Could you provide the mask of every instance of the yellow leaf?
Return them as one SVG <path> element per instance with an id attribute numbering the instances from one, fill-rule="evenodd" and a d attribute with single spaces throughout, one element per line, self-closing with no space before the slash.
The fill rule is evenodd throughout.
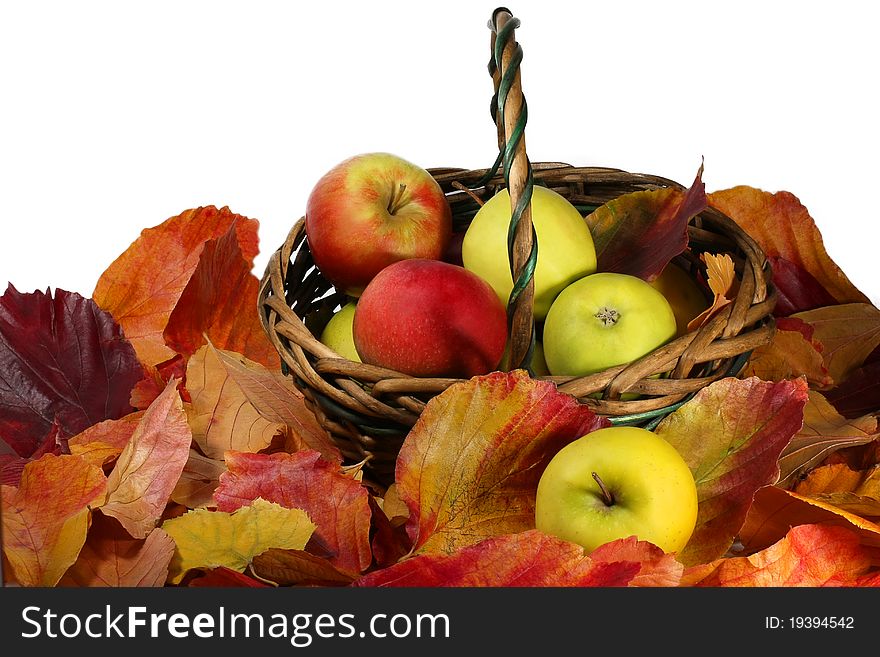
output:
<path id="1" fill-rule="evenodd" d="M 258 497 L 250 506 L 242 507 L 233 513 L 215 512 L 199 509 L 167 521 L 161 527 L 175 540 L 176 548 L 169 570 L 169 582 L 178 584 L 189 569 L 202 567 L 209 568 L 224 566 L 242 573 L 254 557 L 270 548 L 302 550 L 313 533 L 315 526 L 304 511 L 297 509 L 288 509 Z"/>

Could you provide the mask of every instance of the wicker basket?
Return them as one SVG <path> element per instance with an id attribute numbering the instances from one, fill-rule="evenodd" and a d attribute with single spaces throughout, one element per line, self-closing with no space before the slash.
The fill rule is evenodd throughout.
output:
<path id="1" fill-rule="evenodd" d="M 285 373 L 290 375 L 349 463 L 365 461 L 365 475 L 382 486 L 392 481 L 398 449 L 429 399 L 459 380 L 439 378 L 416 378 L 391 370 L 344 359 L 316 339 L 336 308 L 349 300 L 329 283 L 315 267 L 304 233 L 304 219 L 298 220 L 283 243 L 271 256 L 261 284 L 258 302 L 263 328 L 279 353 Z M 677 259 L 696 275 L 700 267 L 699 252 L 728 253 L 734 260 L 739 286 L 735 299 L 699 328 L 668 343 L 635 362 L 585 377 L 544 377 L 615 423 L 651 426 L 711 382 L 738 372 L 754 348 L 769 341 L 774 330 L 772 312 L 776 298 L 767 261 L 758 244 L 729 218 L 710 207 L 689 222 L 689 249 Z M 633 191 L 683 186 L 660 177 L 597 167 L 577 167 L 561 163 L 528 163 L 523 135 L 525 114 L 518 66 L 522 53 L 512 34 L 518 23 L 507 10 L 498 9 L 490 20 L 492 57 L 489 68 L 495 85 L 494 104 L 501 156 L 493 169 L 428 169 L 446 193 L 457 229 L 465 228 L 478 208 L 478 199 L 489 199 L 502 187 L 508 187 L 514 212 L 515 240 L 510 257 L 523 292 L 509 308 L 511 362 L 521 363 L 533 340 L 533 287 L 527 270 L 533 235 L 528 205 L 517 214 L 517 204 L 532 183 L 544 185 L 563 195 L 578 207 L 594 207 Z"/>

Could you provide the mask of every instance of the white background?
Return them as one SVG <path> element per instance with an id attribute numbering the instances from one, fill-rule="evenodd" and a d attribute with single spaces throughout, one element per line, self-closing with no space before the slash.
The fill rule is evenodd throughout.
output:
<path id="1" fill-rule="evenodd" d="M 357 152 L 391 151 L 423 166 L 485 167 L 495 159 L 495 132 L 487 111 L 492 87 L 487 72 L 489 32 L 485 25 L 497 3 L 477 1 L 171 2 L 2 2 L 0 6 L 0 286 L 9 281 L 22 291 L 60 287 L 90 296 L 101 271 L 145 229 L 194 206 L 223 205 L 261 222 L 261 252 L 254 269 L 257 276 L 303 210 L 310 187 L 333 164 Z M 880 302 L 880 276 L 876 275 L 878 207 L 878 67 L 880 56 L 877 3 L 848 0 L 829 2 L 576 2 L 521 0 L 509 6 L 523 22 L 516 35 L 524 48 L 523 85 L 530 109 L 526 141 L 531 159 L 619 167 L 691 183 L 703 156 L 707 191 L 743 184 L 797 195 L 817 221 L 832 257 L 875 303 Z"/>

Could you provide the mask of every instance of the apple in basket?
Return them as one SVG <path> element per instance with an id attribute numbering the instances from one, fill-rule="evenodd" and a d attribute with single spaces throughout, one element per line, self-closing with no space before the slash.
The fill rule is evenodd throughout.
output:
<path id="1" fill-rule="evenodd" d="M 638 427 L 611 427 L 592 432 L 567 445 L 555 454 L 540 477 L 536 495 L 535 519 L 537 530 L 582 545 L 588 552 L 607 542 L 631 536 L 653 543 L 667 552 L 677 552 L 686 545 L 695 527 L 698 508 L 698 496 L 693 476 L 686 462 L 674 447 L 655 433 Z"/>
<path id="2" fill-rule="evenodd" d="M 476 275 L 459 266 L 437 260 L 407 259 L 390 265 L 384 269 L 369 283 L 358 301 L 353 324 L 353 336 L 356 349 L 364 363 L 381 366 L 417 377 L 444 377 L 467 378 L 495 370 L 503 355 L 507 337 L 506 310 L 490 286 Z"/>
<path id="3" fill-rule="evenodd" d="M 312 190 L 307 201 L 305 220 L 305 231 L 310 251 L 319 270 L 337 289 L 352 296 L 358 296 L 374 276 L 390 263 L 409 258 L 441 259 L 447 249 L 452 233 L 451 209 L 439 184 L 425 169 L 389 153 L 364 153 L 350 158 L 338 164 L 320 178 Z"/>
<path id="4" fill-rule="evenodd" d="M 543 346 L 547 366 L 551 374 L 558 376 L 584 376 L 618 365 L 629 363 L 647 354 L 676 336 L 676 319 L 670 304 L 660 292 L 642 279 L 621 273 L 603 272 L 586 276 L 566 287 L 553 302 L 544 323 Z"/>
<path id="5" fill-rule="evenodd" d="M 536 320 L 543 320 L 557 294 L 572 282 L 596 271 L 597 261 L 593 240 L 588 226 L 578 210 L 564 197 L 555 191 L 535 185 L 531 200 L 531 213 L 538 244 L 536 269 L 534 275 L 534 316 Z M 513 284 L 508 255 L 508 229 L 512 213 L 509 192 L 504 189 L 497 193 L 478 210 L 465 234 L 462 247 L 462 256 L 464 267 L 480 276 L 490 284 L 506 306 Z"/>

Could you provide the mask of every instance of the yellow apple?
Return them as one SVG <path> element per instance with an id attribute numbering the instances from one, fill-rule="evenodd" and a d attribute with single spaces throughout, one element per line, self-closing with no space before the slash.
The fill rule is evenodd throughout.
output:
<path id="1" fill-rule="evenodd" d="M 586 223 L 578 210 L 563 196 L 545 187 L 535 186 L 531 202 L 532 219 L 538 241 L 538 256 L 534 278 L 535 289 L 534 318 L 540 321 L 545 317 L 556 295 L 570 283 L 596 270 L 596 256 L 592 236 Z M 466 232 L 462 246 L 462 259 L 465 268 L 475 273 L 489 283 L 506 307 L 513 285 L 507 250 L 507 241 L 511 210 L 509 193 L 506 189 L 500 191 L 479 209 Z"/>
<path id="2" fill-rule="evenodd" d="M 320 338 L 321 342 L 332 349 L 342 357 L 355 362 L 362 362 L 354 345 L 352 329 L 356 305 L 353 301 L 342 306 L 340 310 L 333 315 L 322 332 Z"/>
<path id="3" fill-rule="evenodd" d="M 696 525 L 698 498 L 694 478 L 687 464 L 674 447 L 653 432 L 637 427 L 612 427 L 595 431 L 574 441 L 555 454 L 540 478 L 536 495 L 535 519 L 538 530 L 581 545 L 590 552 L 604 543 L 634 535 L 659 547 L 666 552 L 679 552 L 687 543 Z"/>
<path id="4" fill-rule="evenodd" d="M 657 278 L 650 283 L 654 288 L 661 292 L 670 304 L 676 319 L 677 335 L 682 335 L 687 332 L 687 324 L 696 317 L 710 305 L 706 296 L 691 275 L 675 264 L 669 263 Z"/>
<path id="5" fill-rule="evenodd" d="M 545 359 L 550 373 L 559 376 L 583 376 L 636 360 L 676 336 L 676 321 L 671 307 L 662 294 L 642 279 L 625 274 L 604 272 L 587 276 L 566 287 L 558 296 L 552 305 L 544 323 L 543 342 Z"/>

